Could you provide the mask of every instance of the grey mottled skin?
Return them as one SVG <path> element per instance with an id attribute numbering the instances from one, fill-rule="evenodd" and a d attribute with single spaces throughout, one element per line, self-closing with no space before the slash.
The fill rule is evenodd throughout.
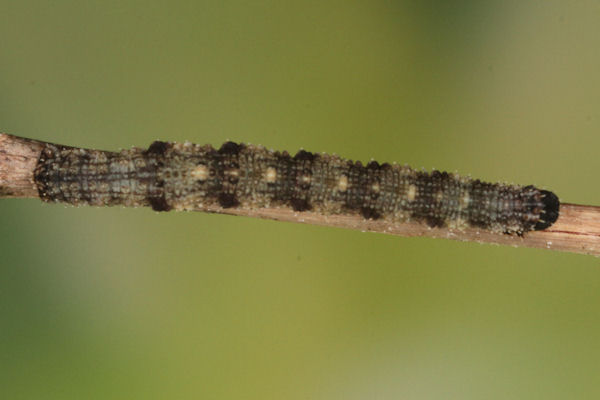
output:
<path id="1" fill-rule="evenodd" d="M 325 154 L 315 154 L 301 150 L 294 157 L 285 152 L 269 151 L 263 147 L 226 142 L 218 151 L 209 145 L 181 144 L 156 141 L 147 149 L 135 148 L 118 152 L 112 152 L 47 145 L 42 152 L 35 173 L 35 179 L 41 198 L 46 201 L 99 206 L 121 205 L 126 206 L 149 206 L 158 211 L 179 210 L 205 210 L 208 205 L 226 208 L 240 207 L 252 209 L 270 207 L 286 207 L 298 212 L 310 211 L 326 214 L 358 214 L 367 219 L 384 219 L 395 222 L 416 221 L 435 227 L 447 226 L 457 229 L 475 227 L 501 233 L 518 234 L 547 228 L 558 218 L 559 200 L 553 193 L 533 187 L 487 183 L 438 171 L 428 173 L 416 171 L 408 167 L 372 162 L 366 165 Z"/>

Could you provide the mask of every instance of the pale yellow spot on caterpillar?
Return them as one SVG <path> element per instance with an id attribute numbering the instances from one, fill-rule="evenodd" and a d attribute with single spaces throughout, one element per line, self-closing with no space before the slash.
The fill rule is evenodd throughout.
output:
<path id="1" fill-rule="evenodd" d="M 346 191 L 348 187 L 348 180 L 347 176 L 343 175 L 342 174 L 338 180 L 337 189 L 342 192 Z"/>
<path id="2" fill-rule="evenodd" d="M 310 183 L 311 179 L 311 176 L 309 175 L 302 175 L 301 180 L 304 183 Z"/>
<path id="3" fill-rule="evenodd" d="M 438 191 L 436 194 L 435 199 L 435 201 L 439 203 L 440 202 L 443 200 L 443 193 L 442 191 Z"/>
<path id="4" fill-rule="evenodd" d="M 276 169 L 272 167 L 268 167 L 265 173 L 265 179 L 267 183 L 275 183 L 277 178 L 277 173 Z"/>
<path id="5" fill-rule="evenodd" d="M 460 209 L 467 208 L 470 202 L 470 198 L 469 193 L 465 192 L 462 196 L 460 200 Z"/>
<path id="6" fill-rule="evenodd" d="M 93 158 L 96 163 L 98 163 L 102 164 L 107 162 L 108 160 L 107 156 L 104 152 L 96 151 L 94 152 L 93 153 Z"/>
<path id="7" fill-rule="evenodd" d="M 378 193 L 380 190 L 380 185 L 377 183 L 376 183 L 372 185 L 371 188 L 374 193 Z"/>
<path id="8" fill-rule="evenodd" d="M 417 192 L 417 188 L 415 185 L 410 185 L 408 188 L 407 195 L 407 199 L 411 202 L 415 200 Z"/>
<path id="9" fill-rule="evenodd" d="M 205 181 L 208 177 L 209 173 L 207 166 L 201 164 L 197 166 L 190 172 L 192 177 L 201 181 Z"/>
<path id="10" fill-rule="evenodd" d="M 140 159 L 139 157 L 134 159 L 134 164 L 136 168 L 141 169 L 145 167 L 146 166 L 146 162 L 141 158 Z"/>

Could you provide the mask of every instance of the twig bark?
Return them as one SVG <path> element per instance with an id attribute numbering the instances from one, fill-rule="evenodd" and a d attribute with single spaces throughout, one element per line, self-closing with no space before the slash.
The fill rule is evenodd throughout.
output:
<path id="1" fill-rule="evenodd" d="M 0 134 L 0 198 L 31 198 L 38 197 L 38 191 L 34 180 L 33 173 L 45 142 L 22 138 L 6 134 Z"/>
<path id="2" fill-rule="evenodd" d="M 600 207 L 562 203 L 558 220 L 546 230 L 528 232 L 523 237 L 499 234 L 472 228 L 458 230 L 446 228 L 430 228 L 422 224 L 414 223 L 394 223 L 384 220 L 366 220 L 360 216 L 338 215 L 323 215 L 312 212 L 295 212 L 285 208 L 239 209 L 224 209 L 217 206 L 207 207 L 206 211 L 211 212 L 292 222 L 296 222 L 405 236 L 422 236 L 514 246 L 540 248 L 600 256 Z M 22 138 L 6 134 L 0 134 L 0 198 L 39 198 L 38 190 L 34 181 L 33 174 L 45 142 Z"/>

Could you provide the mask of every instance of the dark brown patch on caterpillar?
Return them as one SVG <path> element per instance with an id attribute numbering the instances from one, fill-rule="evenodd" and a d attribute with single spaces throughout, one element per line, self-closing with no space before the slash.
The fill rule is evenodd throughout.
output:
<path id="1" fill-rule="evenodd" d="M 154 141 L 149 147 L 146 152 L 147 154 L 164 155 L 168 149 L 169 148 L 169 144 L 163 141 Z"/>
<path id="2" fill-rule="evenodd" d="M 425 221 L 428 226 L 432 228 L 437 228 L 446 226 L 445 225 L 445 220 L 442 219 L 438 217 L 432 216 L 427 216 L 426 218 L 425 216 Z"/>
<path id="3" fill-rule="evenodd" d="M 377 219 L 381 218 L 381 216 L 377 211 L 372 208 L 368 207 L 365 207 L 361 208 L 360 213 L 365 219 L 377 220 Z"/>
<path id="4" fill-rule="evenodd" d="M 312 162 L 314 161 L 315 155 L 313 153 L 305 151 L 306 150 L 299 150 L 294 157 L 295 160 L 302 161 L 307 161 Z"/>
<path id="5" fill-rule="evenodd" d="M 228 141 L 223 144 L 218 151 L 220 154 L 227 155 L 235 156 L 236 155 L 243 149 L 243 145 L 230 141 Z"/>
<path id="6" fill-rule="evenodd" d="M 233 194 L 229 193 L 221 193 L 218 197 L 219 204 L 224 208 L 230 208 L 235 207 L 239 205 L 239 202 Z"/>
<path id="7" fill-rule="evenodd" d="M 307 200 L 298 198 L 292 198 L 290 202 L 292 209 L 297 212 L 307 211 L 311 209 L 312 208 L 308 202 Z"/>
<path id="8" fill-rule="evenodd" d="M 558 219 L 559 213 L 559 209 L 560 205 L 558 197 L 554 193 L 544 190 L 540 190 L 541 201 L 543 205 L 543 209 L 541 210 L 539 219 L 534 228 L 536 230 L 543 230 L 547 228 L 553 224 Z"/>
<path id="9" fill-rule="evenodd" d="M 366 167 L 367 169 L 378 170 L 380 169 L 380 166 L 378 162 L 373 160 L 369 162 Z"/>
<path id="10" fill-rule="evenodd" d="M 151 207 L 154 211 L 160 212 L 164 212 L 172 210 L 172 208 L 167 202 L 164 196 L 160 196 L 162 197 L 148 197 L 148 201 Z"/>

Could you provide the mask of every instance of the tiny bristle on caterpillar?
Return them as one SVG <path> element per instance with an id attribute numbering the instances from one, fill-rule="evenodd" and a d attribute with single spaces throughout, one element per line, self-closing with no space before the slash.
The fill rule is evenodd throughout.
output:
<path id="1" fill-rule="evenodd" d="M 365 166 L 359 161 L 355 162 L 331 155 L 300 150 L 293 156 L 286 152 L 273 151 L 260 146 L 226 142 L 217 150 L 213 146 L 156 141 L 146 149 L 135 148 L 118 152 L 82 149 L 46 144 L 37 163 L 34 179 L 41 197 L 44 201 L 97 206 L 151 206 L 155 211 L 184 210 L 206 211 L 207 207 L 257 209 L 271 207 L 286 207 L 298 213 L 309 211 L 325 215 L 340 214 L 358 215 L 366 219 L 383 219 L 395 222 L 418 222 L 433 227 L 447 227 L 457 229 L 473 227 L 499 233 L 523 234 L 529 231 L 546 229 L 556 221 L 559 214 L 560 202 L 554 193 L 531 186 L 508 185 L 501 183 L 488 183 L 451 173 L 437 171 L 425 172 L 394 164 L 370 162 Z"/>

